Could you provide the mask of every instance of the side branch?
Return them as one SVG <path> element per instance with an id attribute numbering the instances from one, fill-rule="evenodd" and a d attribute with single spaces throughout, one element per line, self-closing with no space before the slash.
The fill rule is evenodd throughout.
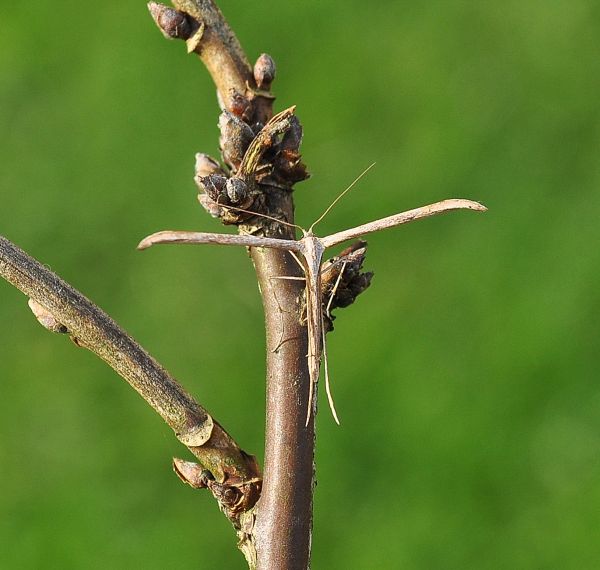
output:
<path id="1" fill-rule="evenodd" d="M 234 511 L 244 510 L 251 507 L 258 498 L 261 483 L 259 469 L 254 458 L 246 454 L 201 405 L 196 402 L 168 372 L 106 314 L 78 291 L 4 237 L 0 235 L 0 276 L 20 290 L 53 316 L 70 334 L 77 344 L 92 351 L 114 369 L 146 400 L 173 430 L 180 442 L 187 446 L 203 465 L 218 481 L 234 488 L 238 493 L 235 506 L 220 504 L 231 520 Z"/>

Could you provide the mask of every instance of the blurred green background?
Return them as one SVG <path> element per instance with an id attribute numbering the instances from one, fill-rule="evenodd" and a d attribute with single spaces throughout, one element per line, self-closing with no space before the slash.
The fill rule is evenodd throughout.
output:
<path id="1" fill-rule="evenodd" d="M 502 569 L 594 569 L 600 567 L 600 346 L 597 321 L 600 308 L 600 1 L 510 0 L 499 3 L 455 0 L 358 2 L 222 0 L 221 6 L 251 58 L 268 51 L 278 63 L 277 109 L 296 103 L 305 131 L 303 154 L 314 177 L 296 188 L 297 220 L 306 225 L 370 162 L 378 165 L 319 227 L 325 233 L 447 197 L 477 198 L 491 209 L 486 215 L 455 213 L 372 236 L 366 268 L 376 272 L 372 288 L 339 316 L 329 342 L 330 367 L 342 428 L 336 427 L 322 402 L 319 427 L 313 568 Z M 140 255 L 133 247 L 144 234 L 166 228 L 221 230 L 197 205 L 192 177 L 195 151 L 218 154 L 214 89 L 202 65 L 178 43 L 164 41 L 141 2 L 38 2 L 3 4 L 0 27 L 0 232 L 40 259 L 109 312 L 201 400 L 243 445 L 262 459 L 264 410 L 264 339 L 262 311 L 251 264 L 240 248 L 163 248 Z M 153 411 L 108 366 L 63 338 L 46 333 L 31 316 L 21 293 L 0 281 L 0 567 L 5 568 L 245 568 L 232 531 L 210 497 L 183 486 L 171 472 L 170 457 L 188 455 Z M 235 346 L 235 359 L 223 351 Z"/>

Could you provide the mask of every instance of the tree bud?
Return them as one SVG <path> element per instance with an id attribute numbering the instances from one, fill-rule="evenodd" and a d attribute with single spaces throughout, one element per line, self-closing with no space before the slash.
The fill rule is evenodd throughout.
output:
<path id="1" fill-rule="evenodd" d="M 149 10 L 155 22 L 165 37 L 169 39 L 181 39 L 186 40 L 192 35 L 194 28 L 189 16 L 186 13 L 156 2 L 150 2 L 148 5 Z"/>
<path id="2" fill-rule="evenodd" d="M 254 137 L 252 129 L 244 122 L 233 114 L 227 111 L 223 111 L 220 116 L 218 125 L 221 131 L 220 144 L 223 160 L 234 169 L 238 168 L 243 158 L 244 154 Z"/>
<path id="3" fill-rule="evenodd" d="M 235 115 L 243 119 L 245 115 L 246 111 L 249 111 L 250 101 L 244 96 L 237 92 L 231 94 L 229 105 L 229 110 Z"/>
<path id="4" fill-rule="evenodd" d="M 198 177 L 204 177 L 208 176 L 212 174 L 218 174 L 225 175 L 218 161 L 213 158 L 207 154 L 201 153 L 197 153 L 195 156 L 195 175 Z"/>
<path id="5" fill-rule="evenodd" d="M 228 197 L 232 204 L 238 204 L 244 201 L 248 195 L 248 191 L 246 183 L 242 179 L 233 177 L 228 179 L 226 183 L 226 192 Z"/>
<path id="6" fill-rule="evenodd" d="M 226 195 L 225 190 L 227 181 L 227 177 L 216 174 L 205 176 L 196 176 L 195 179 L 196 183 L 201 191 L 206 193 L 214 202 L 222 202 L 224 197 Z"/>
<path id="7" fill-rule="evenodd" d="M 253 73 L 258 89 L 268 91 L 270 88 L 272 82 L 275 78 L 276 68 L 274 60 L 268 54 L 262 53 L 255 63 Z"/>
<path id="8" fill-rule="evenodd" d="M 30 298 L 28 304 L 32 312 L 40 324 L 51 332 L 64 334 L 68 332 L 68 328 L 58 321 L 47 309 L 37 302 Z"/>

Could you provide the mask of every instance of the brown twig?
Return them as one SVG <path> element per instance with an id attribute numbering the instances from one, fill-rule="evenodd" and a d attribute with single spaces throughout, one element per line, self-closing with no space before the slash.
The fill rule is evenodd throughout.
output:
<path id="1" fill-rule="evenodd" d="M 274 99 L 269 90 L 274 74 L 274 64 L 262 56 L 258 59 L 255 74 L 240 44 L 218 7 L 212 0 L 172 0 L 176 9 L 154 2 L 149 2 L 148 6 L 151 14 L 158 26 L 166 37 L 186 40 L 188 53 L 194 52 L 199 56 L 209 72 L 217 88 L 218 95 L 223 108 L 237 115 L 243 114 L 248 106 L 253 106 L 253 119 L 264 124 L 272 115 L 272 103 Z"/>
<path id="2" fill-rule="evenodd" d="M 106 362 L 138 392 L 175 432 L 177 438 L 191 451 L 218 482 L 233 490 L 230 504 L 220 504 L 235 526 L 240 512 L 252 506 L 259 496 L 261 479 L 255 458 L 246 454 L 212 416 L 185 391 L 177 381 L 103 311 L 51 271 L 23 251 L 4 237 L 0 235 L 0 275 L 30 298 L 34 315 L 48 328 L 56 332 L 68 332 L 77 345 L 89 349 Z"/>

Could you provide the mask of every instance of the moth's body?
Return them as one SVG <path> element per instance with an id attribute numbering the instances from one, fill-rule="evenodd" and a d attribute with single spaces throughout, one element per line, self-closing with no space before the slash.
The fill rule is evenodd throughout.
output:
<path id="1" fill-rule="evenodd" d="M 320 238 L 316 237 L 311 230 L 302 229 L 303 237 L 298 240 L 280 240 L 276 247 L 290 251 L 301 266 L 304 271 L 307 338 L 308 344 L 307 360 L 310 382 L 307 417 L 307 423 L 311 415 L 314 402 L 313 397 L 320 373 L 320 366 L 325 344 L 323 324 L 323 297 L 321 287 L 321 264 L 325 247 Z M 335 420 L 339 424 L 338 418 L 328 385 L 328 378 L 326 375 L 327 385 L 327 394 L 331 410 Z M 292 277 L 288 279 L 297 279 Z"/>
<path id="2" fill-rule="evenodd" d="M 306 283 L 305 293 L 306 297 L 306 310 L 308 345 L 307 361 L 308 365 L 310 380 L 309 404 L 308 418 L 313 404 L 314 387 L 318 381 L 323 350 L 323 321 L 321 281 L 321 263 L 325 248 L 320 240 L 309 231 L 304 233 L 303 238 L 299 242 L 302 246 L 301 251 Z M 338 421 L 334 409 L 332 408 L 336 421 Z"/>

